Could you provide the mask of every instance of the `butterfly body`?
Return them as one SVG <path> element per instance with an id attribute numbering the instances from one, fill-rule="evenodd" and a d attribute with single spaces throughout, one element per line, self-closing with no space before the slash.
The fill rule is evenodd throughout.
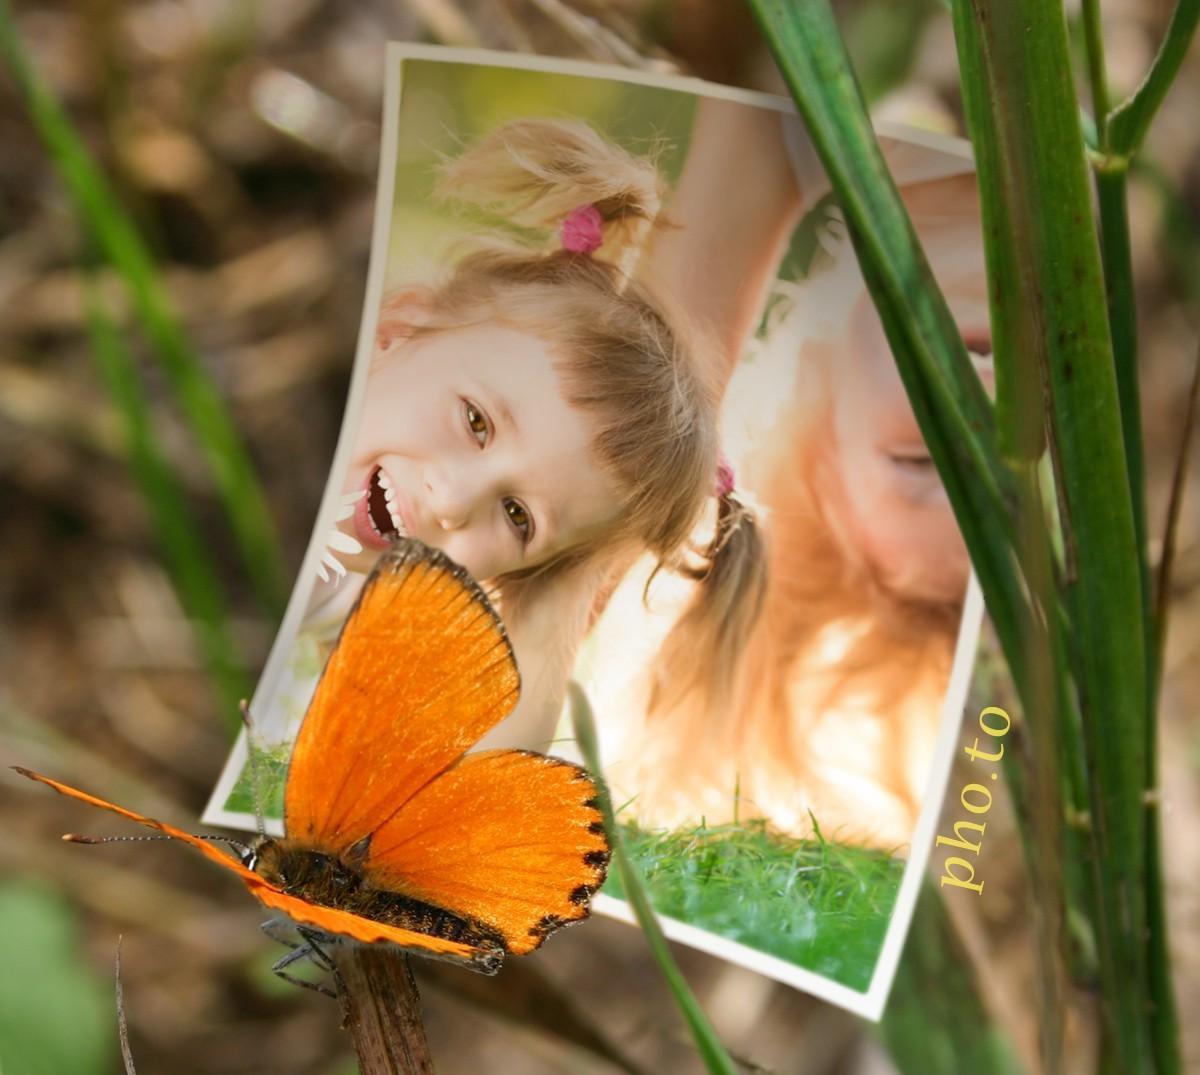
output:
<path id="1" fill-rule="evenodd" d="M 348 864 L 336 855 L 299 846 L 289 841 L 267 839 L 255 848 L 254 871 L 283 892 L 313 906 L 333 908 L 370 920 L 428 936 L 470 945 L 484 951 L 493 950 L 502 954 L 507 951 L 502 935 L 484 923 L 472 920 L 403 893 L 375 887 L 361 865 Z"/>
<path id="2" fill-rule="evenodd" d="M 284 838 L 264 838 L 235 860 L 198 837 L 28 770 L 17 770 L 67 796 L 133 820 L 189 845 L 238 877 L 259 902 L 300 926 L 303 935 L 371 944 L 384 943 L 494 974 L 506 955 L 532 952 L 552 931 L 588 916 L 590 898 L 604 880 L 610 854 L 593 783 L 585 770 L 569 762 L 524 750 L 466 751 L 516 705 L 519 674 L 503 625 L 474 580 L 443 554 L 416 541 L 403 541 L 383 556 L 364 586 L 321 676 L 292 752 L 284 794 Z"/>

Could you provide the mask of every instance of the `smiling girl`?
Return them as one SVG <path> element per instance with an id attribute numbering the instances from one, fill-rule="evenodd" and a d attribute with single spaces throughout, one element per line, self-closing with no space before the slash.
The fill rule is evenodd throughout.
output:
<path id="1" fill-rule="evenodd" d="M 653 164 L 610 143 L 579 121 L 529 120 L 507 123 L 444 166 L 439 193 L 496 214 L 508 234 L 479 241 L 439 285 L 402 288 L 387 296 L 379 316 L 372 367 L 343 491 L 349 510 L 333 543 L 343 567 L 362 574 L 396 536 L 413 536 L 442 549 L 491 587 L 522 663 L 523 695 L 518 720 L 505 723 L 505 738 L 535 743 L 550 738 L 571 663 L 601 591 L 639 551 L 669 570 L 681 565 L 685 544 L 715 491 L 718 455 L 716 366 L 700 343 L 629 270 L 658 218 L 664 188 Z M 757 602 L 756 569 L 761 552 L 749 517 L 727 495 L 721 499 L 719 533 L 700 555 L 699 571 L 725 611 Z M 304 629 L 332 637 L 357 589 L 349 579 L 316 592 Z"/>

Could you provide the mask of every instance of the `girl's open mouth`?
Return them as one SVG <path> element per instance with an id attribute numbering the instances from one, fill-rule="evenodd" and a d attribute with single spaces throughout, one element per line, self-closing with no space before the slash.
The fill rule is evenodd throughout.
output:
<path id="1" fill-rule="evenodd" d="M 381 550 L 387 549 L 395 538 L 409 536 L 403 522 L 391 479 L 381 467 L 374 466 L 365 485 L 365 495 L 357 503 L 354 514 L 354 526 L 358 536 L 365 546 Z"/>

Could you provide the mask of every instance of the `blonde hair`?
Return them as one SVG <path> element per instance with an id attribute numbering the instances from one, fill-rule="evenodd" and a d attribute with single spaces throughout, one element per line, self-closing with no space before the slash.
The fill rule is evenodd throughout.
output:
<path id="1" fill-rule="evenodd" d="M 651 228 L 666 225 L 661 213 L 666 187 L 653 161 L 630 153 L 602 137 L 587 124 L 576 120 L 541 118 L 511 122 L 488 134 L 461 155 L 443 162 L 437 190 L 442 197 L 480 206 L 499 215 L 508 227 L 554 234 L 571 212 L 585 205 L 594 206 L 605 224 L 600 256 L 621 268 L 627 278 Z"/>
<path id="2" fill-rule="evenodd" d="M 423 295 L 424 314 L 404 331 L 411 338 L 482 323 L 497 323 L 532 333 L 551 346 L 566 402 L 589 416 L 595 460 L 624 497 L 619 516 L 601 537 L 579 542 L 547 562 L 491 580 L 522 661 L 532 654 L 543 671 L 525 686 L 559 702 L 574 651 L 616 577 L 640 549 L 648 549 L 664 568 L 690 570 L 702 579 L 697 616 L 729 612 L 755 597 L 754 562 L 760 551 L 749 514 L 723 503 L 724 521 L 708 547 L 688 554 L 687 543 L 714 491 L 718 453 L 719 365 L 702 339 L 647 286 L 629 275 L 652 229 L 666 226 L 660 208 L 666 190 L 654 164 L 611 143 L 578 120 L 532 119 L 507 123 L 442 165 L 438 191 L 443 197 L 483 208 L 498 218 L 492 234 L 475 239 L 444 281 Z M 590 256 L 563 249 L 556 232 L 566 215 L 585 205 L 594 206 L 603 222 L 602 245 Z M 411 288 L 389 299 L 393 314 L 414 300 Z M 709 633 L 710 657 L 717 660 L 723 648 L 720 628 Z M 381 334 L 394 329 L 381 317 Z"/>
<path id="3" fill-rule="evenodd" d="M 837 360 L 847 312 L 845 285 L 854 263 L 846 246 L 829 269 L 792 297 L 793 307 L 756 359 L 779 373 L 779 395 L 789 400 L 775 434 L 757 454 L 751 484 L 769 520 L 764 596 L 724 633 L 728 659 L 716 676 L 685 660 L 694 631 L 685 612 L 636 690 L 640 696 L 619 701 L 647 715 L 633 750 L 628 748 L 616 792 L 636 797 L 631 810 L 643 823 L 667 826 L 758 815 L 797 835 L 810 831 L 810 808 L 825 836 L 892 847 L 908 841 L 917 816 L 952 661 L 961 609 L 958 601 L 917 600 L 896 591 L 874 563 L 841 532 L 821 493 L 835 477 L 828 454 L 832 439 L 830 369 Z M 844 754 L 834 747 L 839 725 L 857 740 Z M 852 294 L 862 294 L 861 278 L 855 276 Z"/>

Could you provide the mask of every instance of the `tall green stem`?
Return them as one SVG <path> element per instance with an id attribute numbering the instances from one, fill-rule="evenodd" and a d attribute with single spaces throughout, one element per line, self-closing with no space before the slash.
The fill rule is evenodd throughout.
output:
<path id="1" fill-rule="evenodd" d="M 1122 157 L 1139 139 L 1180 62 L 1180 48 L 1194 28 L 1200 0 L 1181 0 L 1148 81 L 1126 105 L 1109 112 L 1098 4 L 1085 0 L 1084 17 L 1102 173 L 1103 263 L 1088 190 L 1088 173 L 1062 5 L 1036 0 L 953 0 L 966 111 L 980 177 L 997 377 L 995 421 L 964 373 L 965 359 L 873 138 L 827 2 L 752 1 L 845 213 L 859 260 L 920 425 L 963 531 L 1033 731 L 1035 765 L 1024 785 L 1024 816 L 1035 829 L 1048 813 L 1050 838 L 1026 839 L 1035 866 L 1057 902 L 1065 890 L 1072 915 L 1092 922 L 1074 931 L 1083 946 L 1073 965 L 1087 974 L 1092 940 L 1104 1006 L 1104 1063 L 1111 1071 L 1142 1072 L 1153 1051 L 1163 1072 L 1171 1070 L 1172 1027 L 1161 916 L 1157 841 L 1147 830 L 1143 799 L 1152 746 L 1153 646 L 1145 548 L 1144 478 L 1136 374 L 1136 337 Z M 1047 451 L 1057 491 L 1061 565 L 1048 556 L 1049 524 L 1037 509 L 1032 473 Z M 1067 792 L 1072 862 L 1061 874 L 1054 866 L 1064 812 L 1045 782 Z M 982 533 L 983 522 L 999 503 L 1014 514 L 1002 532 Z M 1057 950 L 1060 933 L 1050 913 L 1042 943 Z M 1049 1063 L 1054 1064 L 1055 1028 L 1043 1028 Z M 1056 1002 L 1054 972 L 1046 967 L 1048 999 Z"/>
<path id="2" fill-rule="evenodd" d="M 1096 129 L 1097 142 L 1102 145 L 1106 143 L 1106 129 L 1109 107 L 1099 0 L 1083 0 L 1082 9 L 1088 67 Z"/>
<path id="3" fill-rule="evenodd" d="M 1120 164 L 1096 171 L 1108 308 L 1121 409 L 1123 432 L 1136 529 L 1142 597 L 1142 625 L 1146 657 L 1146 717 L 1144 728 L 1145 893 L 1147 921 L 1147 968 L 1151 1010 L 1151 1042 L 1160 1075 L 1180 1071 L 1177 1017 L 1171 981 L 1161 857 L 1161 824 L 1158 801 L 1157 716 L 1161 663 L 1157 655 L 1161 640 L 1155 613 L 1155 597 L 1149 561 L 1139 377 L 1135 295 L 1129 229 L 1125 159 Z"/>
<path id="4" fill-rule="evenodd" d="M 1096 107 L 1102 157 L 1096 175 L 1109 317 L 1122 415 L 1122 424 L 1137 537 L 1142 598 L 1142 624 L 1146 662 L 1146 717 L 1144 727 L 1144 809 L 1147 990 L 1149 995 L 1151 1048 L 1159 1075 L 1174 1075 L 1181 1070 L 1178 1022 L 1170 971 L 1170 955 L 1162 869 L 1161 817 L 1159 812 L 1157 716 L 1162 665 L 1163 617 L 1154 610 L 1163 606 L 1163 594 L 1154 592 L 1150 571 L 1138 367 L 1136 307 L 1127 201 L 1127 174 L 1132 155 L 1137 151 L 1182 62 L 1200 16 L 1200 2 L 1181 0 L 1174 12 L 1162 45 L 1141 87 L 1104 122 L 1105 103 L 1097 98 Z M 1102 58 L 1100 40 L 1089 35 L 1089 59 Z"/>
<path id="5" fill-rule="evenodd" d="M 1146 1054 L 1142 790 L 1145 770 L 1146 664 L 1139 551 L 1098 240 L 1091 216 L 1086 159 L 1069 59 L 1066 23 L 1061 6 L 1032 0 L 955 0 L 954 11 L 968 121 L 977 149 L 995 324 L 1014 317 L 1022 327 L 1002 335 L 996 346 L 997 371 L 1026 369 L 1015 381 L 1025 391 L 1041 386 L 1006 413 L 1044 407 L 1050 452 L 1060 493 L 1067 587 L 1078 659 L 1072 672 L 1077 687 L 1088 766 L 1092 853 L 1098 914 L 1097 933 L 1108 1039 L 1123 1070 L 1138 1071 Z"/>
<path id="6" fill-rule="evenodd" d="M 1158 784 L 1157 735 L 1149 740 L 1146 805 L 1148 950 L 1150 966 L 1150 990 L 1153 1043 L 1160 1075 L 1175 1075 L 1182 1071 L 1178 1021 L 1171 977 L 1169 929 L 1161 864 L 1162 835 L 1161 794 Z M 1200 394 L 1200 354 L 1196 355 L 1184 424 L 1184 432 L 1176 460 L 1158 571 L 1155 620 L 1156 658 L 1155 681 L 1161 682 L 1168 613 L 1169 590 L 1176 535 Z"/>
<path id="7" fill-rule="evenodd" d="M 1040 710 L 1025 713 L 1033 745 L 1025 805 L 1030 822 L 1026 839 L 1034 904 L 1032 918 L 1040 987 L 1038 1010 L 1043 1065 L 1049 1075 L 1056 1075 L 1061 1070 L 1063 1033 L 1065 1022 L 1065 896 L 1063 858 L 1064 830 L 1063 775 L 1060 746 L 1065 718 L 1064 667 L 1054 663 L 1060 629 L 1051 559 L 1052 555 L 1035 461 L 1017 466 L 1020 494 L 1021 543 L 1019 554 L 1036 607 L 1026 645 L 1026 697 L 1040 701 Z"/>
<path id="8" fill-rule="evenodd" d="M 1107 307 L 1121 414 L 1122 434 L 1133 506 L 1148 630 L 1152 600 L 1147 555 L 1147 533 L 1145 495 L 1145 474 L 1139 386 L 1136 308 L 1127 202 L 1126 174 L 1123 169 L 1102 169 L 1096 174 Z"/>

